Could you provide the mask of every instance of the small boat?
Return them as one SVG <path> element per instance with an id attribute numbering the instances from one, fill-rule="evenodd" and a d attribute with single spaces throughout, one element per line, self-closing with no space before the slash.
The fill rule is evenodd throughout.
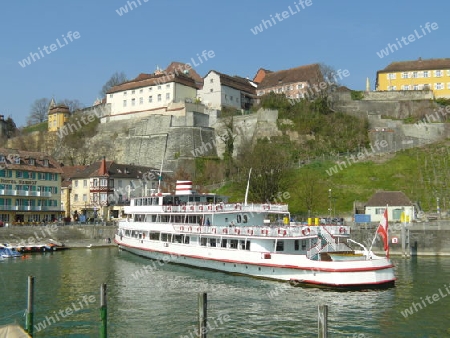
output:
<path id="1" fill-rule="evenodd" d="M 45 245 L 44 246 L 44 251 L 59 251 L 63 250 L 68 249 L 63 243 L 58 243 L 52 242 Z"/>
<path id="2" fill-rule="evenodd" d="M 214 194 L 202 194 L 192 191 L 192 181 L 178 181 L 175 194 L 156 192 L 147 197 L 138 197 L 131 199 L 130 205 L 125 207 L 126 219 L 119 221 L 118 231 L 114 240 L 122 250 L 151 259 L 260 278 L 286 281 L 300 285 L 346 289 L 391 287 L 395 285 L 394 267 L 388 256 L 384 257 L 378 256 L 361 244 L 350 239 L 350 227 L 342 224 L 324 224 L 313 226 L 291 222 L 287 204 L 266 204 L 228 203 L 227 197 Z M 365 250 L 353 250 L 350 245 L 353 241 Z"/>
<path id="3" fill-rule="evenodd" d="M 9 246 L 5 246 L 3 245 L 1 246 L 0 247 L 0 256 L 3 258 L 12 258 L 21 257 L 21 253 L 19 252 L 14 248 Z"/>

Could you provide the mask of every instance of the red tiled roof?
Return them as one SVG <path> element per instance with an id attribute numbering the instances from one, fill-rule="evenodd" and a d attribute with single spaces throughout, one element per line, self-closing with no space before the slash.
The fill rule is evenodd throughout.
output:
<path id="1" fill-rule="evenodd" d="M 166 68 L 165 72 L 166 74 L 170 74 L 183 73 L 184 70 L 188 70 L 187 76 L 193 78 L 196 83 L 201 84 L 203 83 L 203 78 L 192 68 L 188 69 L 188 65 L 184 63 L 178 62 L 173 62 Z"/>
<path id="2" fill-rule="evenodd" d="M 365 206 L 387 206 L 385 205 L 394 206 L 411 206 L 412 204 L 408 198 L 403 192 L 397 191 L 381 191 L 375 193 L 369 200 Z"/>
<path id="3" fill-rule="evenodd" d="M 272 71 L 264 69 L 265 68 L 259 68 L 257 72 L 253 79 L 253 82 L 258 83 L 260 83 L 268 73 L 272 73 Z"/>
<path id="4" fill-rule="evenodd" d="M 422 59 L 411 61 L 392 62 L 392 63 L 382 70 L 378 71 L 378 73 L 393 72 L 409 71 L 422 70 L 437 70 L 450 69 L 450 58 L 443 58 L 439 59 L 428 59 L 422 60 Z"/>
<path id="5" fill-rule="evenodd" d="M 72 184 L 71 183 L 72 176 L 79 172 L 83 171 L 87 166 L 85 165 L 77 165 L 73 166 L 63 166 L 61 167 L 62 171 L 62 182 L 61 186 L 64 187 L 68 187 Z"/>
<path id="6" fill-rule="evenodd" d="M 1 164 L 6 166 L 7 169 L 16 170 L 21 170 L 35 172 L 62 173 L 61 165 L 52 157 L 40 152 L 33 152 L 14 149 L 6 148 L 0 148 L 0 155 L 4 155 L 6 162 Z M 29 158 L 36 160 L 34 165 L 28 163 Z M 20 159 L 20 164 L 16 164 L 15 160 L 18 156 Z M 44 160 L 48 160 L 48 166 L 44 166 Z"/>
<path id="7" fill-rule="evenodd" d="M 212 72 L 214 72 L 219 75 L 221 85 L 227 86 L 250 94 L 252 95 L 256 95 L 256 88 L 250 84 L 250 82 L 248 79 L 237 76 L 232 76 L 221 73 L 214 70 L 211 70 L 208 74 Z"/>
<path id="8" fill-rule="evenodd" d="M 321 72 L 319 64 L 311 64 L 294 68 L 267 73 L 262 82 L 258 84 L 258 89 L 266 89 L 298 82 L 307 82 L 311 84 L 316 84 L 324 80 Z"/>

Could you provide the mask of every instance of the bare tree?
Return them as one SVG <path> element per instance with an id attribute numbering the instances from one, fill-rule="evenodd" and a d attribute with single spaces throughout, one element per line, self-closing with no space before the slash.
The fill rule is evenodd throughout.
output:
<path id="1" fill-rule="evenodd" d="M 115 86 L 123 83 L 127 81 L 128 81 L 126 74 L 123 72 L 115 72 L 110 78 L 103 86 L 100 92 L 100 96 L 104 97 L 108 91 L 110 89 Z"/>
<path id="2" fill-rule="evenodd" d="M 79 100 L 75 99 L 73 100 L 69 99 L 65 99 L 61 101 L 57 104 L 62 104 L 68 107 L 71 114 L 80 109 L 84 108 L 84 106 Z"/>
<path id="3" fill-rule="evenodd" d="M 48 119 L 48 111 L 50 100 L 46 98 L 43 98 L 35 100 L 31 107 L 29 117 L 28 115 L 27 121 L 27 125 L 31 125 L 44 122 Z"/>

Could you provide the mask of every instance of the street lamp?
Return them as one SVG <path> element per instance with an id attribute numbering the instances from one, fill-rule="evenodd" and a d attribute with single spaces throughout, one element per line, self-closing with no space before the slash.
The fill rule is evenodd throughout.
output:
<path id="1" fill-rule="evenodd" d="M 331 220 L 332 212 L 332 195 L 331 190 L 332 192 L 331 188 L 328 190 L 329 194 L 329 217 Z"/>

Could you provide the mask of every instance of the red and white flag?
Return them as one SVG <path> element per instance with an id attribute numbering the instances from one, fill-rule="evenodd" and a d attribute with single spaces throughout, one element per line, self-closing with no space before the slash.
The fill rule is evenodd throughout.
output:
<path id="1" fill-rule="evenodd" d="M 386 208 L 382 219 L 378 227 L 377 232 L 382 238 L 384 246 L 384 250 L 386 251 L 386 255 L 388 259 L 389 257 L 389 252 L 388 233 L 388 209 Z"/>

